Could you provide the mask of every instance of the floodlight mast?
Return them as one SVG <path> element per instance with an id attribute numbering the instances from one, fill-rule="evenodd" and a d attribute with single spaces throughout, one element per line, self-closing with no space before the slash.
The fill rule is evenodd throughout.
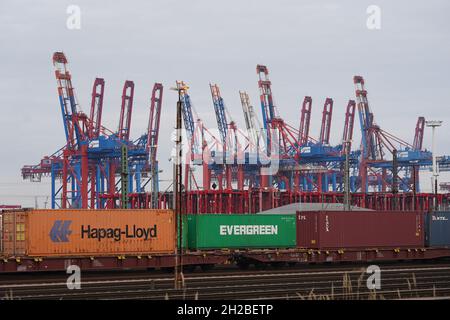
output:
<path id="1" fill-rule="evenodd" d="M 434 209 L 437 210 L 437 204 L 438 182 L 438 175 L 436 156 L 436 143 L 435 134 L 436 128 L 441 126 L 443 121 L 439 120 L 428 120 L 430 121 L 426 121 L 426 126 L 432 128 L 432 166 L 434 182 L 434 192 L 435 196 L 434 201 Z"/>

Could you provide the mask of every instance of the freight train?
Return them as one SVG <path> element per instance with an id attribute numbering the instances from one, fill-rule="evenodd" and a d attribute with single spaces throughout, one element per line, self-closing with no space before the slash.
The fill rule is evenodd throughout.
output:
<path id="1" fill-rule="evenodd" d="M 84 270 L 143 269 L 174 268 L 178 248 L 182 248 L 180 260 L 185 269 L 192 270 L 198 266 L 205 270 L 219 264 L 235 264 L 243 269 L 253 265 L 258 266 L 309 263 L 353 262 L 400 260 L 423 260 L 450 257 L 450 212 L 436 212 L 430 213 L 414 212 L 338 211 L 312 211 L 287 214 L 209 214 L 183 215 L 181 224 L 177 231 L 176 214 L 170 210 L 127 209 L 123 210 L 31 210 L 4 210 L 0 215 L 0 272 L 52 271 L 65 269 L 70 265 L 77 265 Z"/>

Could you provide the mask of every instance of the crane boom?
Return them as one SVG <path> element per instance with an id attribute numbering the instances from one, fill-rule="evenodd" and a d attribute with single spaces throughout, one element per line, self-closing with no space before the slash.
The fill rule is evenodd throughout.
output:
<path id="1" fill-rule="evenodd" d="M 344 129 L 342 139 L 342 143 L 347 146 L 347 150 L 350 151 L 352 142 L 354 126 L 356 104 L 354 100 L 349 100 L 346 111 Z M 343 147 L 343 152 L 347 151 Z"/>
<path id="2" fill-rule="evenodd" d="M 367 92 L 365 89 L 364 81 L 363 77 L 359 76 L 354 76 L 355 91 L 357 100 L 357 104 L 360 121 L 361 128 L 362 132 L 362 141 L 364 156 L 365 159 L 378 160 L 382 160 L 384 157 L 384 153 L 382 145 L 380 139 L 377 139 L 377 135 L 376 131 L 379 131 L 379 127 L 374 124 L 373 114 L 370 109 L 367 97 Z"/>
<path id="3" fill-rule="evenodd" d="M 220 90 L 217 84 L 212 85 L 210 83 L 210 87 L 213 103 L 217 121 L 218 127 L 222 142 L 225 146 L 226 143 L 228 127 L 228 124 L 225 112 L 225 107 L 224 102 L 222 96 L 221 98 Z"/>
<path id="4" fill-rule="evenodd" d="M 120 116 L 118 134 L 119 139 L 126 141 L 129 141 L 130 136 L 131 122 L 132 109 L 134 96 L 134 81 L 126 80 L 123 88 L 122 99 Z"/>
<path id="5" fill-rule="evenodd" d="M 248 96 L 247 92 L 243 92 L 239 91 L 244 116 L 246 128 L 248 132 L 249 138 L 253 146 L 257 146 L 259 142 L 259 136 L 262 130 L 262 126 L 255 112 L 253 107 L 250 102 L 249 96 Z"/>
<path id="6" fill-rule="evenodd" d="M 85 141 L 87 137 L 86 120 L 86 115 L 81 112 L 79 113 L 77 109 L 78 104 L 75 95 L 70 72 L 68 70 L 67 65 L 68 61 L 63 52 L 55 52 L 53 55 L 53 64 L 55 68 L 55 74 L 58 86 L 58 92 L 66 139 L 66 144 L 68 149 L 72 150 L 79 149 L 81 141 Z"/>
<path id="7" fill-rule="evenodd" d="M 302 146 L 307 144 L 309 137 L 310 122 L 311 118 L 312 102 L 312 98 L 309 96 L 305 96 L 302 106 L 300 123 L 299 130 L 299 135 L 298 140 L 299 142 Z"/>
<path id="8" fill-rule="evenodd" d="M 89 139 L 96 139 L 99 137 L 101 129 L 101 123 L 103 104 L 104 89 L 105 83 L 104 79 L 100 78 L 96 78 L 93 84 L 91 105 L 89 130 Z"/>
<path id="9" fill-rule="evenodd" d="M 155 83 L 152 92 L 149 120 L 147 134 L 147 139 L 146 150 L 149 155 L 150 164 L 156 163 L 156 155 L 158 144 L 160 121 L 163 93 L 163 85 L 160 83 Z"/>
<path id="10" fill-rule="evenodd" d="M 181 90 L 180 92 L 182 104 L 182 112 L 185 129 L 187 133 L 189 138 L 192 138 L 194 134 L 194 120 L 192 110 L 192 106 L 190 97 L 187 92 L 186 90 Z M 177 88 L 182 87 L 186 87 L 185 83 L 182 81 L 177 81 L 176 84 L 177 84 Z"/>
<path id="11" fill-rule="evenodd" d="M 261 106 L 263 117 L 264 128 L 268 131 L 272 119 L 277 117 L 276 109 L 274 105 L 273 97 L 271 87 L 271 82 L 268 76 L 269 72 L 267 67 L 263 65 L 257 65 L 256 69 L 259 77 L 258 85 L 260 89 L 260 96 Z"/>
<path id="12" fill-rule="evenodd" d="M 155 83 L 152 92 L 148 127 L 147 134 L 146 152 L 149 156 L 149 164 L 150 166 L 152 183 L 151 184 L 152 198 L 151 196 L 152 204 L 152 208 L 158 208 L 159 186 L 159 182 L 158 163 L 156 158 L 158 145 L 160 122 L 160 118 L 162 105 L 163 91 L 163 85 L 160 83 Z"/>
<path id="13" fill-rule="evenodd" d="M 331 125 L 333 106 L 333 100 L 330 98 L 326 98 L 326 100 L 324 106 L 322 118 L 322 122 L 319 140 L 322 145 L 328 145 L 329 143 Z"/>
<path id="14" fill-rule="evenodd" d="M 415 132 L 414 140 L 413 145 L 413 149 L 417 151 L 421 151 L 423 146 L 423 142 L 425 125 L 425 118 L 423 117 L 419 117 L 416 125 Z"/>

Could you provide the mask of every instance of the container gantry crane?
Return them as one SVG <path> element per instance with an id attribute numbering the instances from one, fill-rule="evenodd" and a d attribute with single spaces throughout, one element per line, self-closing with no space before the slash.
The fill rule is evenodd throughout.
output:
<path id="1" fill-rule="evenodd" d="M 259 78 L 258 83 L 260 94 L 261 109 L 263 118 L 263 123 L 266 134 L 266 153 L 269 158 L 269 163 L 277 162 L 279 167 L 276 174 L 270 174 L 262 167 L 260 178 L 262 188 L 270 188 L 275 184 L 282 189 L 284 189 L 293 184 L 292 167 L 298 166 L 301 150 L 298 141 L 299 134 L 297 130 L 288 124 L 279 116 L 276 108 L 274 102 L 268 68 L 263 65 L 257 65 L 256 70 Z"/>
<path id="2" fill-rule="evenodd" d="M 202 166 L 203 171 L 203 190 L 210 190 L 212 171 L 209 167 L 210 158 L 214 158 L 215 154 L 214 149 L 221 145 L 219 141 L 204 125 L 202 121 L 195 112 L 192 104 L 190 95 L 188 93 L 188 86 L 182 81 L 176 81 L 177 88 L 183 87 L 183 90 L 180 90 L 180 97 L 182 105 L 182 116 L 188 142 L 187 145 L 188 150 L 185 154 L 187 155 L 185 166 L 185 181 L 184 179 L 185 190 L 189 190 L 192 183 L 189 182 L 192 180 L 196 189 L 200 189 L 191 168 L 191 164 Z M 197 120 L 194 123 L 194 113 Z"/>
<path id="3" fill-rule="evenodd" d="M 258 85 L 260 90 L 260 94 L 261 108 L 263 116 L 263 124 L 266 131 L 267 141 L 266 149 L 268 156 L 272 154 L 271 148 L 272 150 L 273 148 L 272 144 L 273 142 L 278 150 L 274 156 L 283 160 L 290 160 L 293 158 L 298 158 L 300 151 L 298 141 L 298 131 L 294 128 L 286 123 L 279 115 L 275 106 L 272 92 L 271 83 L 268 76 L 269 75 L 268 68 L 263 65 L 257 65 L 257 73 L 259 77 Z M 289 165 L 293 165 L 291 161 Z"/>
<path id="4" fill-rule="evenodd" d="M 309 136 L 309 128 L 311 117 L 312 101 L 311 97 L 306 96 L 302 106 L 299 130 L 299 141 L 301 144 L 301 151 L 300 164 L 304 164 L 305 168 L 296 179 L 296 184 L 301 183 L 301 190 L 323 192 L 328 192 L 330 188 L 333 192 L 342 187 L 342 172 L 341 165 L 345 159 L 341 145 L 335 146 L 330 145 L 331 126 L 333 110 L 333 98 L 326 98 L 323 108 L 320 133 L 317 140 Z M 341 177 L 341 181 L 337 180 Z"/>
<path id="5" fill-rule="evenodd" d="M 230 158 L 233 159 L 232 143 L 228 131 L 228 122 L 226 116 L 226 111 L 224 102 L 217 84 L 210 84 L 210 89 L 215 113 L 220 137 L 221 138 L 222 150 L 218 151 L 215 157 L 216 163 L 214 172 L 217 178 L 219 190 L 223 190 L 223 177 L 225 174 L 226 189 L 228 190 L 232 189 L 232 164 L 230 164 Z"/>
<path id="6" fill-rule="evenodd" d="M 163 85 L 160 83 L 155 83 L 153 87 L 150 102 L 150 108 L 148 125 L 146 134 L 142 135 L 136 144 L 141 148 L 145 148 L 146 154 L 148 155 L 148 159 L 143 163 L 136 164 L 136 194 L 142 193 L 147 184 L 150 182 L 151 190 L 150 189 L 151 197 L 151 208 L 155 209 L 159 207 L 159 169 L 157 157 L 157 153 L 159 137 L 160 123 L 163 95 Z M 141 176 L 148 176 L 149 173 L 150 175 L 149 179 L 141 186 Z"/>
<path id="7" fill-rule="evenodd" d="M 131 80 L 125 83 L 122 99 L 121 116 L 119 123 L 119 129 L 117 135 L 102 125 L 102 118 L 105 82 L 102 78 L 95 79 L 93 86 L 89 117 L 79 110 L 79 106 L 72 83 L 72 76 L 68 69 L 68 61 L 63 52 L 55 52 L 52 58 L 57 82 L 58 93 L 66 143 L 64 147 L 55 152 L 49 157 L 44 157 L 38 165 L 32 166 L 23 166 L 22 171 L 23 178 L 31 178 L 39 181 L 43 175 L 50 175 L 52 192 L 52 208 L 113 208 L 117 207 L 118 192 L 117 188 L 116 177 L 120 172 L 121 147 L 126 144 L 131 175 L 140 178 L 141 164 L 149 160 L 149 155 L 144 145 L 143 147 L 130 140 L 131 114 L 134 85 Z M 132 180 L 129 186 L 129 192 L 134 191 Z M 59 179 L 61 184 L 57 186 Z M 138 180 L 135 185 L 139 186 Z"/>
<path id="8" fill-rule="evenodd" d="M 196 135 L 196 126 L 194 122 L 193 109 L 190 96 L 188 93 L 188 86 L 182 81 L 176 81 L 176 86 L 179 91 L 181 103 L 181 108 L 183 121 L 186 133 L 188 143 L 186 144 L 189 150 L 187 153 L 190 157 L 186 159 L 185 168 L 185 175 L 184 188 L 186 189 L 190 186 L 189 181 L 193 176 L 190 165 L 194 158 L 199 155 L 199 147 Z M 209 171 L 203 174 L 210 175 Z M 196 124 L 200 123 L 199 118 Z"/>
<path id="9" fill-rule="evenodd" d="M 408 171 L 410 167 L 417 167 L 417 168 L 431 165 L 431 153 L 426 151 L 416 150 L 414 146 L 380 128 L 374 121 L 374 116 L 369 106 L 363 77 L 355 75 L 354 80 L 358 111 L 362 135 L 361 154 L 359 167 L 360 185 L 360 190 L 364 193 L 368 191 L 370 185 L 374 186 L 380 191 L 385 192 L 388 186 L 393 185 L 395 180 L 400 180 L 400 186 L 405 191 L 410 190 L 411 186 L 408 175 Z M 420 145 L 420 129 L 419 127 L 415 141 L 416 147 Z M 396 155 L 396 165 L 393 164 L 394 152 Z M 388 174 L 387 170 L 392 171 L 391 175 Z M 386 158 L 390 155 L 391 159 Z"/>
<path id="10" fill-rule="evenodd" d="M 248 141 L 248 137 L 239 130 L 238 129 L 236 124 L 232 119 L 230 114 L 225 105 L 224 100 L 221 95 L 219 86 L 216 84 L 210 84 L 210 89 L 220 135 L 223 147 L 223 153 L 217 153 L 221 156 L 215 158 L 224 169 L 226 186 L 227 191 L 233 188 L 232 184 L 234 179 L 237 183 L 237 189 L 243 189 L 245 176 L 244 169 L 246 161 L 244 150 L 248 150 L 248 144 L 245 148 L 241 143 L 244 139 Z M 218 181 L 220 189 L 222 187 L 222 173 L 219 167 Z"/>

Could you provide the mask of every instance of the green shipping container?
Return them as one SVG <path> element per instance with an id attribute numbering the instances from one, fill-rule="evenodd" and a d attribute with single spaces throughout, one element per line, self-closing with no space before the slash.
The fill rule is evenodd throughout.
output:
<path id="1" fill-rule="evenodd" d="M 265 215 L 247 214 L 202 214 L 198 215 L 188 215 L 188 243 L 189 249 L 234 249 L 238 248 L 242 249 L 249 248 L 291 248 L 296 246 L 296 219 L 295 215 L 289 214 L 269 214 Z"/>

